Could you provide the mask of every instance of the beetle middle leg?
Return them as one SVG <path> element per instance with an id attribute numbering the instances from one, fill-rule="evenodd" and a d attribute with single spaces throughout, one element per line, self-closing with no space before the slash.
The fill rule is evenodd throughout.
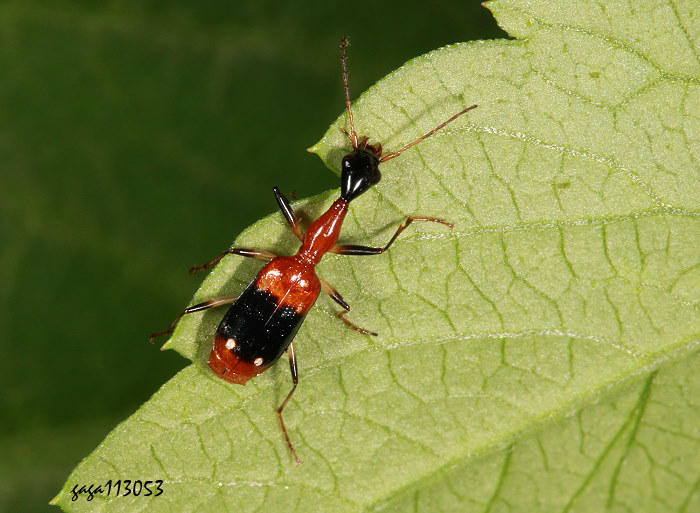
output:
<path id="1" fill-rule="evenodd" d="M 195 274 L 200 271 L 207 269 L 217 263 L 227 255 L 233 254 L 245 257 L 259 259 L 268 261 L 278 256 L 270 252 L 264 250 L 260 250 L 240 248 L 230 248 L 222 253 L 212 260 L 207 263 L 200 266 L 195 266 L 189 269 L 190 274 Z"/>
<path id="2" fill-rule="evenodd" d="M 322 290 L 326 293 L 337 303 L 341 306 L 344 310 L 336 314 L 337 317 L 348 326 L 356 331 L 366 335 L 377 336 L 378 334 L 362 328 L 356 325 L 344 317 L 350 310 L 350 307 L 338 292 L 327 282 L 319 277 Z"/>
<path id="3" fill-rule="evenodd" d="M 223 252 L 212 260 L 200 266 L 195 266 L 189 269 L 190 274 L 194 274 L 200 271 L 205 270 L 217 263 L 227 255 L 231 254 L 268 261 L 279 255 L 263 250 L 259 250 L 240 248 L 230 248 Z M 303 242 L 303 236 L 295 214 L 289 202 L 276 186 L 273 191 L 281 211 L 291 230 L 298 239 Z"/>

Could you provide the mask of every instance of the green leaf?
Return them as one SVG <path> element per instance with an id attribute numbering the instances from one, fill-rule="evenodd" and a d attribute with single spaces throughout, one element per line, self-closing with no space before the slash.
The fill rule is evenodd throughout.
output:
<path id="1" fill-rule="evenodd" d="M 55 501 L 67 511 L 554 511 L 693 511 L 699 507 L 700 416 L 697 342 L 700 329 L 700 222 L 698 218 L 700 133 L 699 7 L 697 3 L 657 4 L 650 1 L 572 3 L 500 0 L 488 4 L 502 26 L 519 40 L 457 44 L 415 59 L 374 86 L 353 105 L 357 129 L 390 150 L 400 148 L 468 104 L 480 107 L 403 155 L 382 165 L 383 181 L 353 204 L 341 237 L 354 243 L 383 245 L 406 215 L 439 216 L 456 224 L 454 230 L 430 223 L 414 223 L 387 253 L 372 257 L 327 256 L 317 270 L 351 303 L 351 321 L 381 334 L 375 340 L 348 329 L 334 317 L 338 307 L 322 296 L 296 339 L 301 383 L 285 413 L 290 435 L 305 465 L 294 466 L 273 411 L 291 387 L 284 361 L 242 388 L 213 378 L 205 363 L 220 312 L 188 315 L 167 345 L 194 361 L 119 427 L 76 469 Z M 70 498 L 73 485 L 120 479 L 164 479 L 161 497 Z M 208 276 L 192 302 L 240 291 L 261 264 L 229 256 Z M 297 246 L 278 213 L 255 224 L 236 240 L 236 245 L 289 253 Z M 347 148 L 343 115 L 313 149 L 334 170 Z M 334 191 L 295 205 L 308 221 L 323 211 L 338 194 Z"/>

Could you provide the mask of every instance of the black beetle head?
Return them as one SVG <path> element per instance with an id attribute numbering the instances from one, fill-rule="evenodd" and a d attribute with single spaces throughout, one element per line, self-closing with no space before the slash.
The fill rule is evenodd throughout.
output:
<path id="1" fill-rule="evenodd" d="M 367 147 L 354 150 L 343 158 L 341 166 L 341 198 L 349 202 L 357 197 L 379 182 L 381 178 L 381 174 L 379 170 L 379 156 L 374 148 Z"/>

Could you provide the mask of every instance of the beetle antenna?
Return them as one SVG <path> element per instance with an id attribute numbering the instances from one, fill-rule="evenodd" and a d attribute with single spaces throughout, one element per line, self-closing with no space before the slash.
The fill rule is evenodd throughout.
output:
<path id="1" fill-rule="evenodd" d="M 346 105 L 350 127 L 350 133 L 343 129 L 343 131 L 348 138 L 354 150 L 359 148 L 358 137 L 354 127 L 353 115 L 352 113 L 349 86 L 346 51 L 347 46 L 349 46 L 349 42 L 346 36 L 343 36 L 340 44 L 341 54 L 341 61 Z"/>
<path id="2" fill-rule="evenodd" d="M 380 163 L 385 162 L 398 156 L 406 150 L 428 138 L 465 113 L 477 107 L 476 104 L 468 107 L 457 113 L 427 133 L 395 152 L 381 156 L 379 160 Z"/>

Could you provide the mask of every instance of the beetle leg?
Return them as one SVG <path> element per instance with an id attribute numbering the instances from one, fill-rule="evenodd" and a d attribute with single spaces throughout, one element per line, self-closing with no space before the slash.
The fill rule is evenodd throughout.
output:
<path id="1" fill-rule="evenodd" d="M 373 255 L 380 254 L 388 250 L 400 234 L 414 221 L 436 222 L 447 226 L 453 228 L 453 224 L 439 218 L 419 217 L 408 217 L 405 222 L 400 225 L 388 243 L 383 247 L 373 247 L 358 245 L 335 245 L 328 252 L 344 255 Z"/>
<path id="2" fill-rule="evenodd" d="M 277 187 L 273 187 L 273 191 L 279 206 L 288 224 L 292 231 L 299 240 L 303 242 L 303 238 L 299 224 L 295 214 L 288 200 L 280 191 Z"/>
<path id="3" fill-rule="evenodd" d="M 366 330 L 356 325 L 344 317 L 350 310 L 350 307 L 342 297 L 329 283 L 324 280 L 319 278 L 322 290 L 327 293 L 330 297 L 344 309 L 343 311 L 337 313 L 336 316 L 349 327 L 361 333 L 373 336 L 377 336 L 377 333 Z"/>
<path id="4" fill-rule="evenodd" d="M 207 269 L 221 260 L 227 255 L 231 254 L 268 261 L 278 256 L 268 251 L 240 248 L 230 248 L 222 253 L 206 264 L 199 266 L 195 266 L 189 269 L 190 274 L 194 274 L 200 271 Z"/>
<path id="5" fill-rule="evenodd" d="M 149 342 L 152 343 L 155 338 L 163 335 L 170 335 L 181 318 L 187 314 L 212 308 L 235 302 L 238 296 L 223 296 L 212 299 L 208 301 L 191 306 L 185 309 L 181 314 L 177 316 L 168 329 L 162 332 L 154 333 L 149 336 Z"/>
<path id="6" fill-rule="evenodd" d="M 285 439 L 289 449 L 295 460 L 298 466 L 302 463 L 292 445 L 285 426 L 282 415 L 282 411 L 289 401 L 298 384 L 298 371 L 293 342 L 288 346 L 287 351 L 289 358 L 290 369 L 293 385 L 285 399 L 276 410 Z"/>

